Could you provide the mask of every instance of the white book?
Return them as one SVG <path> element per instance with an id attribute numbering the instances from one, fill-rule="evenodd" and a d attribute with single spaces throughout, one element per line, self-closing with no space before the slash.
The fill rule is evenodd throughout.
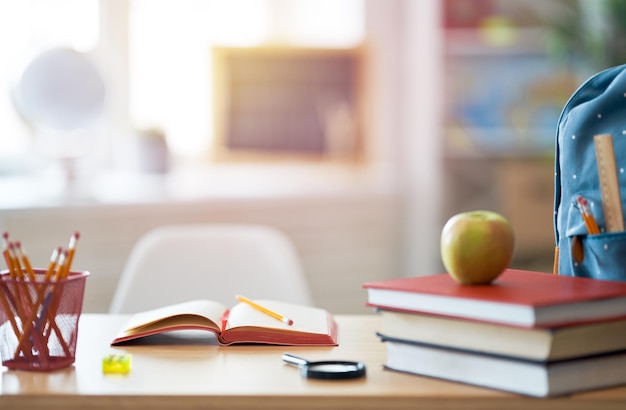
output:
<path id="1" fill-rule="evenodd" d="M 574 324 L 552 328 L 522 327 L 471 320 L 424 314 L 379 310 L 382 321 L 379 334 L 383 337 L 440 346 L 538 361 L 553 361 L 626 350 L 626 317 L 596 322 Z"/>
<path id="2" fill-rule="evenodd" d="M 584 358 L 551 362 L 537 362 L 492 355 L 472 353 L 466 351 L 386 340 L 385 342 L 387 351 L 386 368 L 392 370 L 437 378 L 532 396 L 539 397 L 559 396 L 582 391 L 598 389 L 626 384 L 626 351 L 605 355 L 592 356 Z"/>

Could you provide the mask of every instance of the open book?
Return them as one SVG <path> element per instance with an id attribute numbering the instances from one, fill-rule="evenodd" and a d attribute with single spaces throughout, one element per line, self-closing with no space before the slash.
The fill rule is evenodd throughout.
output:
<path id="1" fill-rule="evenodd" d="M 118 336 L 112 341 L 111 346 L 147 336 L 180 330 L 205 330 L 215 333 L 218 344 L 227 345 L 238 343 L 256 343 L 282 345 L 323 345 L 332 346 L 337 345 L 337 326 L 332 316 L 326 310 L 314 307 L 267 300 L 254 301 L 266 308 L 290 318 L 294 322 L 289 325 L 256 309 L 245 303 L 239 303 L 229 309 L 217 302 L 205 300 L 195 300 L 134 314 Z"/>

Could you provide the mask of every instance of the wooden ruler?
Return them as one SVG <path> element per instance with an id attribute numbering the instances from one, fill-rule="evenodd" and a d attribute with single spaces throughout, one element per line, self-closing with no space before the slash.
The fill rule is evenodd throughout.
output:
<path id="1" fill-rule="evenodd" d="M 609 134 L 594 135 L 594 140 L 599 179 L 601 191 L 605 223 L 605 228 L 607 232 L 619 232 L 624 230 L 624 223 L 619 184 L 612 136 Z"/>

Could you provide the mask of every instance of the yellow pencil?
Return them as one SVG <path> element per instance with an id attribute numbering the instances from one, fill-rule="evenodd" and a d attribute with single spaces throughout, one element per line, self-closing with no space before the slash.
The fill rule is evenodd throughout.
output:
<path id="1" fill-rule="evenodd" d="M 45 274 L 44 280 L 38 290 L 33 309 L 29 318 L 25 321 L 24 331 L 18 342 L 18 346 L 14 354 L 16 358 L 19 356 L 20 351 L 25 352 L 30 349 L 25 345 L 31 340 L 30 334 L 36 322 L 39 324 L 35 328 L 38 332 L 33 339 L 38 342 L 44 341 L 43 349 L 47 348 L 47 341 L 53 331 L 57 334 L 59 342 L 66 356 L 70 357 L 70 352 L 61 332 L 54 320 L 56 316 L 56 310 L 58 306 L 54 307 L 54 303 L 58 304 L 57 299 L 53 300 L 56 285 L 52 284 L 48 284 L 48 281 L 56 281 L 60 279 L 61 272 L 67 252 L 59 246 L 53 250 L 48 267 Z M 42 308 L 41 313 L 41 317 L 37 320 L 38 313 L 40 305 Z M 43 308 L 47 304 L 49 304 L 47 308 Z"/>
<path id="2" fill-rule="evenodd" d="M 3 254 L 8 267 L 11 278 L 15 279 L 18 278 L 22 278 L 22 272 L 20 264 L 17 258 L 14 244 L 8 240 L 8 234 L 9 233 L 5 232 L 2 237 L 3 249 Z"/>
<path id="3" fill-rule="evenodd" d="M 75 232 L 74 232 L 70 239 L 68 246 L 68 255 L 66 261 L 66 266 L 64 274 L 64 277 L 68 277 L 67 276 L 71 268 L 75 252 L 76 244 L 80 236 L 79 232 L 77 231 Z"/>
<path id="4" fill-rule="evenodd" d="M 69 253 L 67 249 L 61 251 L 54 271 L 54 276 L 52 279 L 53 281 L 57 281 L 64 278 L 63 277 L 65 268 L 67 265 L 66 263 L 68 256 Z"/>
<path id="5" fill-rule="evenodd" d="M 255 309 L 272 317 L 280 321 L 289 325 L 289 326 L 293 325 L 293 320 L 285 317 L 264 307 L 241 295 L 237 295 L 236 298 L 241 302 L 245 303 L 249 305 Z"/>
<path id="6" fill-rule="evenodd" d="M 11 259 L 9 251 L 8 234 L 7 232 L 4 232 L 2 236 L 2 242 L 3 254 L 7 268 L 12 279 L 13 278 L 15 277 L 14 266 L 13 262 Z"/>
<path id="7" fill-rule="evenodd" d="M 15 274 L 15 278 L 23 279 L 24 277 L 22 267 L 16 251 L 15 243 L 11 242 L 9 242 L 8 247 L 9 253 L 9 257 L 13 266 L 14 274 Z"/>
<path id="8" fill-rule="evenodd" d="M 27 272 L 28 276 L 31 281 L 35 281 L 36 277 L 29 259 L 21 245 L 19 241 L 15 243 L 16 258 L 21 259 L 22 264 Z"/>
<path id="9" fill-rule="evenodd" d="M 17 281 L 18 280 L 24 279 L 22 270 L 18 259 L 15 254 L 14 244 L 6 241 L 9 235 L 5 233 L 4 239 L 6 246 L 4 250 L 5 254 L 8 258 L 8 262 L 10 266 L 9 271 L 10 276 L 13 281 L 13 295 L 16 309 L 22 323 L 26 319 L 25 302 L 27 302 L 29 307 L 31 302 L 26 287 L 20 286 Z"/>
<path id="10" fill-rule="evenodd" d="M 44 280 L 47 281 L 51 280 L 55 271 L 58 262 L 62 252 L 62 247 L 60 246 L 53 250 L 48 267 L 46 271 Z"/>
<path id="11" fill-rule="evenodd" d="M 591 235 L 599 234 L 600 230 L 598 226 L 594 216 L 589 207 L 589 204 L 587 199 L 579 195 L 576 199 L 579 207 L 580 212 L 587 229 L 588 233 Z"/>

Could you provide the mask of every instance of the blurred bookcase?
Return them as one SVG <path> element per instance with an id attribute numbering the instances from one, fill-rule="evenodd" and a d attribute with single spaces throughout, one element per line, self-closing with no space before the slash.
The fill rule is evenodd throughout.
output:
<path id="1" fill-rule="evenodd" d="M 576 69 L 551 55 L 550 46 L 552 40 L 551 15 L 561 8 L 566 12 L 566 3 L 561 0 L 528 0 L 523 2 L 506 0 L 477 0 L 470 2 L 459 0 L 445 0 L 442 27 L 444 32 L 446 85 L 445 96 L 445 144 L 447 156 L 528 156 L 545 155 L 553 152 L 556 126 L 562 108 L 581 80 Z"/>
<path id="2" fill-rule="evenodd" d="M 554 170 L 554 148 L 557 122 L 564 105 L 583 79 L 571 61 L 555 59 L 550 50 L 553 32 L 551 24 L 574 3 L 561 0 L 531 0 L 521 1 L 499 0 L 444 0 L 441 26 L 444 43 L 443 67 L 445 71 L 444 114 L 442 130 L 444 150 L 444 220 L 452 214 L 473 209 L 491 209 L 502 213 L 512 222 L 516 233 L 516 254 L 514 262 L 516 267 L 543 270 L 551 269 L 554 244 L 552 221 Z"/>

